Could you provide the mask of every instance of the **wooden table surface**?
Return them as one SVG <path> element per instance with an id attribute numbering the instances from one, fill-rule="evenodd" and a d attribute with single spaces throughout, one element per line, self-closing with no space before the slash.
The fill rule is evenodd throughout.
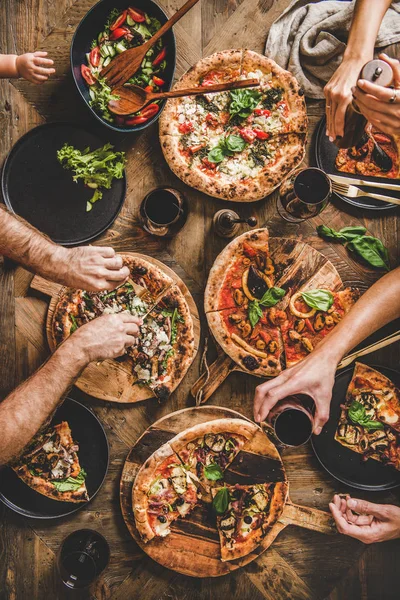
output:
<path id="1" fill-rule="evenodd" d="M 62 599 L 70 595 L 60 583 L 55 568 L 55 556 L 64 536 L 81 527 L 93 527 L 105 535 L 111 545 L 111 560 L 108 568 L 89 592 L 78 593 L 73 597 L 153 600 L 170 599 L 293 600 L 299 599 L 368 600 L 398 598 L 400 585 L 400 540 L 367 547 L 356 541 L 339 535 L 332 537 L 292 527 L 287 528 L 264 555 L 247 567 L 223 578 L 200 580 L 182 576 L 159 566 L 144 555 L 131 538 L 123 522 L 119 506 L 119 479 L 124 459 L 133 443 L 152 422 L 168 413 L 194 404 L 189 391 L 199 372 L 199 356 L 182 384 L 164 405 L 153 400 L 126 407 L 94 400 L 73 389 L 71 395 L 86 402 L 105 424 L 111 451 L 110 469 L 103 488 L 93 502 L 71 517 L 54 522 L 43 522 L 25 519 L 0 506 L 0 598 L 23 600 Z M 155 125 L 138 135 L 115 137 L 99 129 L 105 140 L 114 141 L 128 153 L 128 193 L 122 212 L 113 226 L 96 243 L 113 245 L 116 249 L 145 252 L 167 263 L 183 278 L 195 298 L 203 319 L 203 340 L 205 328 L 202 300 L 207 274 L 215 258 L 226 242 L 212 234 L 211 221 L 215 211 L 230 205 L 188 188 L 173 175 L 163 160 Z M 57 76 L 43 86 L 36 86 L 24 81 L 0 81 L 0 156 L 1 162 L 19 137 L 34 126 L 48 121 L 70 120 L 93 125 L 94 121 L 78 99 L 69 70 L 69 45 L 76 26 L 95 0 L 3 0 L 0 4 L 0 52 L 20 53 L 37 49 L 47 50 L 56 63 Z M 245 46 L 262 53 L 269 26 L 288 4 L 290 0 L 202 0 L 175 28 L 178 50 L 176 76 L 180 75 L 200 58 L 222 49 Z M 0 398 L 4 396 L 34 371 L 50 353 L 43 334 L 47 304 L 43 297 L 28 292 L 31 273 L 6 261 L 0 264 Z M 274 194 L 265 200 L 242 207 L 231 206 L 245 216 L 256 215 L 260 225 L 268 225 L 271 235 L 290 236 L 305 240 L 332 260 L 346 283 L 355 283 L 364 291 L 378 276 L 354 262 L 343 247 L 327 244 L 315 236 L 315 226 L 321 222 L 336 227 L 361 223 L 387 244 L 393 266 L 398 265 L 399 251 L 397 212 L 373 213 L 352 208 L 337 199 L 316 219 L 299 226 L 285 223 L 277 215 Z M 191 211 L 186 226 L 172 241 L 166 242 L 145 234 L 138 226 L 138 208 L 141 200 L 150 189 L 163 184 L 173 185 L 187 195 Z M 321 469 L 309 446 L 283 452 L 283 457 L 290 483 L 292 502 L 325 509 L 334 492 L 351 492 Z M 210 400 L 213 404 L 227 406 L 251 417 L 252 401 L 256 378 L 237 372 L 231 375 Z M 399 363 L 399 345 L 375 353 L 368 361 L 397 367 Z M 308 103 L 310 122 L 309 153 L 312 147 L 311 135 L 323 111 L 323 102 Z M 372 501 L 398 503 L 398 493 L 381 494 L 359 493 Z M 159 0 L 170 15 L 182 4 L 182 0 Z"/>

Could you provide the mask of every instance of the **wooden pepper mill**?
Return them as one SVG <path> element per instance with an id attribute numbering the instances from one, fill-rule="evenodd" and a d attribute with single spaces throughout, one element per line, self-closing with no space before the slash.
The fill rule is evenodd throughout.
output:
<path id="1" fill-rule="evenodd" d="M 235 236 L 239 229 L 241 223 L 247 223 L 251 227 L 257 226 L 257 221 L 256 217 L 242 218 L 234 211 L 227 209 L 217 211 L 213 218 L 213 224 L 215 232 L 221 237 L 230 238 Z"/>
<path id="2" fill-rule="evenodd" d="M 357 145 L 363 137 L 367 119 L 360 113 L 354 99 L 347 108 L 345 120 L 344 136 L 336 138 L 334 142 L 337 147 L 342 148 L 349 148 Z M 393 80 L 393 72 L 389 64 L 379 59 L 374 59 L 365 64 L 361 70 L 358 79 L 363 79 L 384 87 L 390 86 Z"/>

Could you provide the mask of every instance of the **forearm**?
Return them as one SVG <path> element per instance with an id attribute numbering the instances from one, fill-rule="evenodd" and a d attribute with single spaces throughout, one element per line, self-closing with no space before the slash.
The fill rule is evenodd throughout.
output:
<path id="1" fill-rule="evenodd" d="M 354 59 L 367 61 L 372 59 L 376 38 L 383 18 L 387 10 L 391 4 L 391 0 L 357 0 L 355 5 L 354 12 L 346 49 L 344 55 L 344 59 Z"/>
<path id="2" fill-rule="evenodd" d="M 4 255 L 21 264 L 28 269 L 43 276 L 44 277 L 56 281 L 61 281 L 64 274 L 62 265 L 69 263 L 65 256 L 68 250 L 54 243 L 25 221 L 9 212 L 2 205 L 0 208 L 0 254 Z"/>
<path id="3" fill-rule="evenodd" d="M 337 364 L 349 351 L 374 332 L 393 320 L 400 317 L 400 266 L 383 277 L 370 288 L 365 293 L 358 301 L 351 310 L 318 347 L 315 352 L 322 353 Z"/>
<path id="4" fill-rule="evenodd" d="M 38 371 L 16 389 L 0 403 L 0 465 L 4 465 L 19 455 L 62 400 L 74 382 L 86 365 L 85 355 L 75 347 L 72 341 L 67 340 Z"/>
<path id="5" fill-rule="evenodd" d="M 7 54 L 0 54 L 0 78 L 18 78 L 19 76 L 17 65 L 17 55 Z"/>

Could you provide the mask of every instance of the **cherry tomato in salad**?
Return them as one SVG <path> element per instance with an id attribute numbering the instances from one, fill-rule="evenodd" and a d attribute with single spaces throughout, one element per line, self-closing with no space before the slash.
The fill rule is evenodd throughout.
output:
<path id="1" fill-rule="evenodd" d="M 96 80 L 92 74 L 90 68 L 86 65 L 82 64 L 81 67 L 81 73 L 88 85 L 94 85 L 96 82 Z"/>
<path id="2" fill-rule="evenodd" d="M 144 89 L 144 91 L 149 92 L 149 93 L 153 92 L 153 87 L 151 85 L 147 85 Z"/>
<path id="3" fill-rule="evenodd" d="M 153 66 L 157 66 L 165 59 L 167 51 L 166 47 L 164 47 L 156 57 L 153 61 L 152 64 Z"/>
<path id="4" fill-rule="evenodd" d="M 268 139 L 270 137 L 269 133 L 266 132 L 261 130 L 256 129 L 252 129 L 255 134 L 257 138 L 257 139 L 264 140 Z"/>
<path id="5" fill-rule="evenodd" d="M 137 116 L 127 119 L 125 119 L 125 125 L 137 125 L 145 123 L 148 119 L 147 117 L 141 116 Z"/>
<path id="6" fill-rule="evenodd" d="M 144 123 L 154 116 L 159 110 L 159 104 L 152 103 L 144 109 L 137 115 L 131 118 L 125 120 L 125 125 L 136 125 Z"/>
<path id="7" fill-rule="evenodd" d="M 250 143 L 253 142 L 256 138 L 256 134 L 252 129 L 248 128 L 242 128 L 238 130 L 240 135 L 246 142 Z"/>
<path id="8" fill-rule="evenodd" d="M 124 10 L 121 14 L 110 26 L 110 31 L 113 31 L 120 27 L 125 21 L 127 16 L 127 10 Z"/>
<path id="9" fill-rule="evenodd" d="M 255 114 L 259 116 L 265 116 L 267 117 L 271 115 L 271 111 L 267 109 L 264 109 L 256 108 L 254 111 Z"/>
<path id="10" fill-rule="evenodd" d="M 145 21 L 145 13 L 139 9 L 130 7 L 127 10 L 127 11 L 129 15 L 134 21 L 139 23 Z"/>
<path id="11" fill-rule="evenodd" d="M 190 122 L 185 122 L 180 124 L 178 127 L 179 132 L 183 134 L 189 133 L 193 131 L 193 126 L 192 122 L 188 121 Z"/>
<path id="12" fill-rule="evenodd" d="M 99 65 L 100 59 L 100 50 L 98 46 L 96 46 L 96 47 L 92 49 L 89 56 L 90 62 L 91 63 L 93 67 L 97 67 Z"/>
<path id="13" fill-rule="evenodd" d="M 109 39 L 113 41 L 116 40 L 117 40 L 129 33 L 130 33 L 129 29 L 128 29 L 124 27 L 120 27 L 114 30 L 113 30 L 109 37 Z"/>
<path id="14" fill-rule="evenodd" d="M 152 79 L 154 83 L 154 84 L 158 86 L 159 87 L 163 87 L 161 86 L 165 85 L 165 81 L 162 78 L 155 76 L 154 75 Z"/>

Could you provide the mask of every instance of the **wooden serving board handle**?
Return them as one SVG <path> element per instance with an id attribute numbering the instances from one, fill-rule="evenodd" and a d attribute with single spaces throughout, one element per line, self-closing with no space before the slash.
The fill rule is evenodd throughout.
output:
<path id="1" fill-rule="evenodd" d="M 53 282 L 43 278 L 39 275 L 35 275 L 32 280 L 30 286 L 33 289 L 41 292 L 46 295 L 51 297 L 57 295 L 63 286 L 61 284 Z"/>
<path id="2" fill-rule="evenodd" d="M 209 366 L 209 377 L 207 382 L 207 372 L 203 373 L 191 388 L 191 393 L 194 398 L 197 398 L 199 392 L 202 391 L 200 405 L 206 402 L 214 392 L 223 382 L 232 371 L 234 371 L 237 365 L 230 357 L 223 353 Z"/>
<path id="3" fill-rule="evenodd" d="M 330 513 L 313 508 L 297 505 L 288 500 L 280 517 L 279 522 L 289 525 L 291 524 L 330 535 L 338 534 L 335 523 Z"/>

